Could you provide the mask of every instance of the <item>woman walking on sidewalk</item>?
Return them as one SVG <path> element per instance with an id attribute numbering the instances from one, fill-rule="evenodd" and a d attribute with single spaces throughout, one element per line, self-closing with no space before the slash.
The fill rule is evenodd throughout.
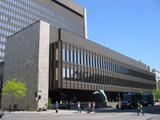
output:
<path id="1" fill-rule="evenodd" d="M 77 104 L 78 113 L 81 113 L 81 105 L 79 100 Z"/>
<path id="2" fill-rule="evenodd" d="M 143 113 L 142 114 L 144 117 L 143 107 L 140 103 L 137 103 L 137 114 L 139 117 L 139 113 Z"/>
<path id="3" fill-rule="evenodd" d="M 56 113 L 58 113 L 59 104 L 56 100 L 55 107 Z"/>

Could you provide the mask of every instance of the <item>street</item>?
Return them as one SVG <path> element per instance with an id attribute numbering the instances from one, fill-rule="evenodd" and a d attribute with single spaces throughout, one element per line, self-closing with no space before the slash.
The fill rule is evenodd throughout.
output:
<path id="1" fill-rule="evenodd" d="M 82 113 L 77 113 L 77 111 L 73 110 L 59 110 L 58 114 L 57 112 L 56 114 L 55 110 L 48 110 L 50 111 L 42 112 L 24 112 L 26 111 L 20 112 L 13 112 L 11 113 L 5 112 L 5 114 L 3 118 L 3 120 L 65 120 L 63 119 L 68 120 L 160 120 L 160 115 L 158 111 L 156 114 L 156 111 L 148 112 L 146 111 L 145 115 L 140 114 L 138 117 L 136 111 L 132 110 L 122 111 L 121 110 L 117 111 L 101 111 L 103 110 L 98 111 L 95 113 L 90 113 L 90 114 L 85 111 L 82 111 Z"/>

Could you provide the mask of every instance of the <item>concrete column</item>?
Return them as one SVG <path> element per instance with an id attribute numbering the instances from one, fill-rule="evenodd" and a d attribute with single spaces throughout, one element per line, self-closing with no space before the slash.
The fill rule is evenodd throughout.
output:
<path id="1" fill-rule="evenodd" d="M 41 98 L 38 102 L 38 106 L 36 107 L 40 108 L 44 107 L 45 104 L 48 103 L 48 99 L 49 79 L 49 43 L 50 26 L 49 24 L 42 21 L 40 23 L 40 32 L 39 36 L 40 34 L 39 45 L 39 55 L 38 62 L 39 60 L 38 65 L 38 91 L 41 91 L 37 93 L 41 96 Z"/>

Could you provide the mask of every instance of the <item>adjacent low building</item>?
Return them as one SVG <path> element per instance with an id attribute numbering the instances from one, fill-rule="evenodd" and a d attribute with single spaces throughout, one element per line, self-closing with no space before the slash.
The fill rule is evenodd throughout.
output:
<path id="1" fill-rule="evenodd" d="M 38 21 L 33 24 L 29 26 L 9 37 L 7 41 L 5 62 L 4 67 L 4 82 L 13 77 L 25 82 L 27 86 L 28 90 L 27 95 L 25 99 L 16 101 L 19 108 L 38 108 L 42 107 L 47 103 L 49 99 L 53 102 L 63 100 L 71 100 L 90 101 L 92 97 L 92 93 L 96 90 L 103 89 L 107 95 L 109 100 L 116 100 L 119 93 L 134 92 L 151 92 L 156 86 L 155 75 L 147 69 L 146 70 L 146 65 L 121 54 L 103 46 L 86 39 L 70 31 L 60 28 L 56 28 L 48 23 L 42 21 Z M 3 96 L 2 101 L 2 106 L 7 106 L 10 102 L 9 96 Z M 35 99 L 35 93 L 41 96 L 40 100 Z"/>

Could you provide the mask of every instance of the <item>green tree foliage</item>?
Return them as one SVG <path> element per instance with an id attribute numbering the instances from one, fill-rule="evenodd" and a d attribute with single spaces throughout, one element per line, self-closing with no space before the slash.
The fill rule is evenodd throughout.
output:
<path id="1" fill-rule="evenodd" d="M 155 100 L 160 100 L 160 89 L 156 89 L 152 91 L 154 92 L 153 93 L 155 97 Z"/>
<path id="2" fill-rule="evenodd" d="M 26 84 L 20 81 L 16 81 L 18 80 L 14 78 L 13 79 L 7 80 L 3 87 L 2 91 L 4 96 L 5 95 L 11 96 L 12 102 L 14 105 L 14 98 L 21 98 L 26 96 L 27 88 L 26 89 Z"/>

